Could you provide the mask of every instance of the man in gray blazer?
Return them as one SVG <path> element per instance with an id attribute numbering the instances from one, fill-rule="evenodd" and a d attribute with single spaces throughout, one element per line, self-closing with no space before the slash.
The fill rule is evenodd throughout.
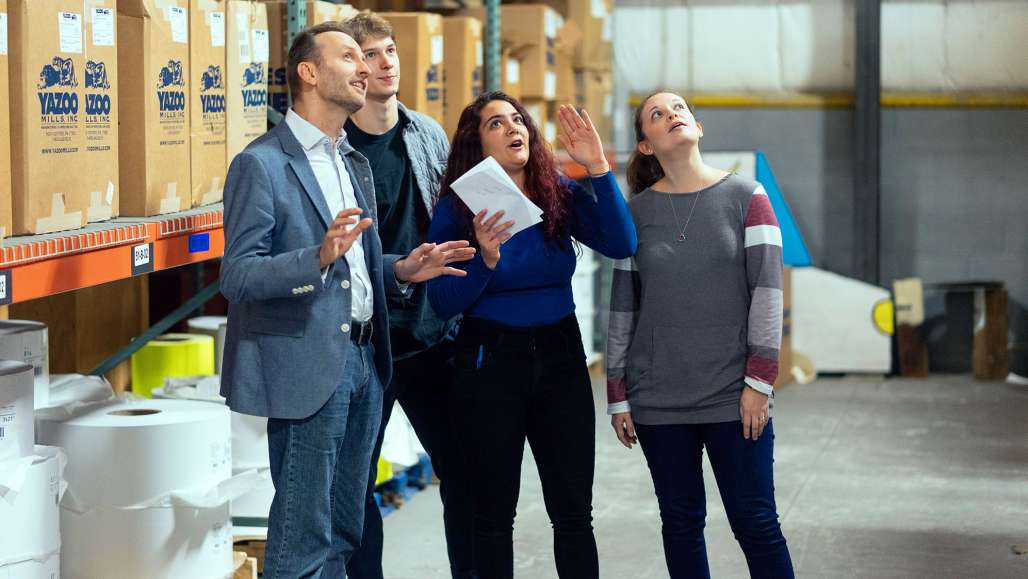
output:
<path id="1" fill-rule="evenodd" d="M 249 145 L 231 164 L 225 186 L 225 247 L 221 271 L 221 290 L 230 303 L 221 390 L 233 411 L 267 417 L 271 474 L 276 491 L 270 512 L 264 578 L 343 577 L 346 560 L 360 542 L 370 459 L 381 416 L 382 386 L 392 375 L 386 295 L 411 292 L 410 285 L 441 275 L 464 275 L 449 264 L 470 259 L 475 252 L 466 241 L 417 247 L 406 257 L 383 254 L 378 234 L 373 180 L 367 160 L 347 144 L 343 127 L 347 118 L 364 104 L 368 70 L 359 45 L 332 22 L 313 27 L 296 36 L 288 54 L 287 81 L 294 102 L 283 123 Z"/>

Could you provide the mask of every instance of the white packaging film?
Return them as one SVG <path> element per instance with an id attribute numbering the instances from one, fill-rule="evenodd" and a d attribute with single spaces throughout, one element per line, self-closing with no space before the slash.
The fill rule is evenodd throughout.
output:
<path id="1" fill-rule="evenodd" d="M 172 579 L 182 577 L 223 577 L 232 571 L 230 501 L 253 489 L 261 477 L 253 470 L 232 474 L 229 412 L 226 407 L 203 402 L 121 398 L 93 404 L 43 409 L 37 412 L 38 438 L 65 447 L 69 458 L 65 476 L 69 485 L 61 504 L 62 557 L 65 577 L 152 577 Z M 129 549 L 109 537 L 133 537 Z"/>
<path id="2" fill-rule="evenodd" d="M 11 360 L 0 360 L 0 463 L 24 458 L 32 455 L 34 442 L 33 404 L 33 367 L 25 363 Z"/>
<path id="3" fill-rule="evenodd" d="M 214 338 L 215 342 L 215 373 L 220 375 L 222 364 L 227 326 L 227 318 L 223 316 L 202 316 L 188 320 L 188 332 L 208 335 Z"/>
<path id="4" fill-rule="evenodd" d="M 0 567 L 0 579 L 60 579 L 61 575 L 60 570 L 60 553 L 58 552 L 50 555 L 42 560 L 32 559 Z"/>
<path id="5" fill-rule="evenodd" d="M 49 384 L 48 331 L 46 325 L 40 322 L 25 320 L 6 320 L 0 322 L 0 359 L 15 360 L 24 362 L 33 366 L 34 372 L 34 408 L 48 405 Z"/>
<path id="6" fill-rule="evenodd" d="M 57 564 L 56 557 L 61 548 L 60 517 L 58 506 L 64 487 L 62 475 L 66 459 L 62 450 L 54 447 L 36 446 L 33 451 L 33 455 L 22 459 L 0 463 L 0 578 L 15 577 L 50 577 L 39 573 Z"/>

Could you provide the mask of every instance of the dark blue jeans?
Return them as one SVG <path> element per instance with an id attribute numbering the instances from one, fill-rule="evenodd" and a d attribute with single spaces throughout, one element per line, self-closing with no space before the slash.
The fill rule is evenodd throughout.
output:
<path id="1" fill-rule="evenodd" d="M 705 526 L 706 502 L 702 467 L 702 451 L 706 447 L 731 528 L 745 555 L 751 577 L 780 579 L 794 577 L 790 555 L 778 519 L 775 502 L 773 480 L 773 426 L 770 421 L 759 439 L 755 441 L 743 439 L 741 421 L 714 424 L 634 425 L 651 472 L 659 505 L 666 559 L 671 579 L 710 578 L 703 531 Z"/>
<path id="2" fill-rule="evenodd" d="M 343 578 L 346 561 L 360 543 L 363 525 L 364 503 L 372 450 L 379 426 L 383 391 L 374 366 L 374 347 L 353 345 L 349 350 L 344 381 L 320 410 L 312 416 L 300 420 L 269 419 L 268 428 L 271 475 L 276 492 L 270 510 L 264 574 L 264 579 Z"/>
<path id="3" fill-rule="evenodd" d="M 475 579 L 471 499 L 461 467 L 463 463 L 458 460 L 449 411 L 449 392 L 453 378 L 453 340 L 444 341 L 416 355 L 394 362 L 392 381 L 386 391 L 381 425 L 373 454 L 365 508 L 363 542 L 347 564 L 347 577 L 354 579 L 383 579 L 383 521 L 374 497 L 374 483 L 385 430 L 395 400 L 399 402 L 410 421 L 419 439 L 431 458 L 433 469 L 440 480 L 440 494 L 443 505 L 444 526 L 452 578 L 457 579 Z"/>

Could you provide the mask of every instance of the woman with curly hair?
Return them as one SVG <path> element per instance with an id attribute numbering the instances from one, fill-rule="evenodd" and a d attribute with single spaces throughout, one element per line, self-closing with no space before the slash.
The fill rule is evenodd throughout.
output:
<path id="1" fill-rule="evenodd" d="M 592 528 L 592 489 L 594 469 L 595 419 L 592 392 L 570 284 L 577 260 L 574 239 L 613 259 L 627 258 L 636 252 L 636 232 L 625 202 L 603 154 L 602 143 L 589 118 L 566 105 L 559 108 L 560 139 L 571 158 L 587 167 L 590 178 L 580 185 L 558 174 L 553 155 L 520 102 L 501 92 L 484 93 L 463 111 L 452 143 L 448 164 L 428 237 L 430 242 L 467 239 L 479 249 L 475 258 L 463 265 L 467 275 L 428 283 L 428 294 L 431 304 L 444 319 L 463 313 L 455 351 L 456 374 L 452 393 L 454 425 L 463 444 L 474 502 L 475 559 L 481 579 L 513 577 L 512 529 L 518 497 L 524 443 L 527 438 L 539 470 L 546 508 L 553 526 L 556 566 L 560 578 L 598 578 L 597 550 Z M 492 156 L 527 197 L 543 210 L 542 222 L 511 236 L 502 212 L 473 214 L 451 189 L 452 183 L 488 156 Z"/>

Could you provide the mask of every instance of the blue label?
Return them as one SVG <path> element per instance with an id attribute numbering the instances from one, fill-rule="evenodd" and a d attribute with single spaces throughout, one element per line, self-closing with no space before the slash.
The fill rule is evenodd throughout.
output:
<path id="1" fill-rule="evenodd" d="M 111 112 L 111 100 L 108 95 L 100 94 L 85 94 L 86 104 L 85 111 L 87 115 L 109 115 Z"/>
<path id="2" fill-rule="evenodd" d="M 204 72 L 201 77 L 201 92 L 205 92 L 213 90 L 223 89 L 222 74 L 221 67 L 218 65 L 209 65 L 207 71 Z"/>
<path id="3" fill-rule="evenodd" d="M 264 63 L 251 63 L 243 72 L 242 82 L 241 86 L 245 87 L 257 84 L 264 84 L 265 80 Z"/>
<path id="4" fill-rule="evenodd" d="M 158 82 L 157 89 L 163 89 L 172 86 L 185 86 L 181 61 L 169 60 L 167 65 L 161 68 L 158 78 Z"/>
<path id="5" fill-rule="evenodd" d="M 44 66 L 40 74 L 40 81 L 37 88 L 41 90 L 59 86 L 62 87 L 76 87 L 78 84 L 74 68 L 74 64 L 71 58 L 65 59 L 58 56 L 55 56 L 50 64 Z"/>
<path id="6" fill-rule="evenodd" d="M 41 110 L 40 114 L 44 116 L 53 115 L 62 115 L 77 114 L 79 109 L 79 101 L 77 93 L 55 92 L 37 93 L 40 102 Z"/>
<path id="7" fill-rule="evenodd" d="M 195 253 L 208 251 L 210 248 L 210 238 L 209 233 L 197 233 L 189 236 L 188 241 L 188 249 L 189 253 Z"/>
<path id="8" fill-rule="evenodd" d="M 186 101 L 184 92 L 178 91 L 158 91 L 157 96 L 158 96 L 159 108 L 161 112 L 184 111 Z"/>
<path id="9" fill-rule="evenodd" d="M 200 95 L 202 113 L 206 114 L 215 113 L 221 113 L 225 112 L 225 95 Z"/>

